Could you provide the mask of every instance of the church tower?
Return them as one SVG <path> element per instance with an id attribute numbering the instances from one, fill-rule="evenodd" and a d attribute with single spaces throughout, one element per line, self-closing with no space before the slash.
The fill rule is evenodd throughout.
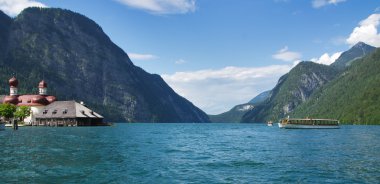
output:
<path id="1" fill-rule="evenodd" d="M 43 80 L 39 83 L 38 87 L 39 89 L 39 95 L 47 95 L 47 83 Z"/>
<path id="2" fill-rule="evenodd" d="M 18 80 L 13 76 L 9 81 L 10 89 L 10 96 L 17 96 L 18 94 L 18 90 L 17 88 L 18 84 Z"/>

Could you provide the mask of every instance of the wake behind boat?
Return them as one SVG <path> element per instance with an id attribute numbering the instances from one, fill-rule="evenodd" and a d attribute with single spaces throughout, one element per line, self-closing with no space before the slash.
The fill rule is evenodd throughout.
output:
<path id="1" fill-rule="evenodd" d="M 340 124 L 339 120 L 331 119 L 313 119 L 309 118 L 301 119 L 291 119 L 288 117 L 289 118 L 282 119 L 278 124 L 279 128 L 292 129 L 335 129 L 339 128 L 339 124 Z"/>

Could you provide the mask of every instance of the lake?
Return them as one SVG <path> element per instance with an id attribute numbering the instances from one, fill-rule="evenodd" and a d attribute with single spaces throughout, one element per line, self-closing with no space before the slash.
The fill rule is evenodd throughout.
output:
<path id="1" fill-rule="evenodd" d="M 380 183 L 380 126 L 344 126 L 340 129 L 326 130 L 287 130 L 276 127 L 268 127 L 262 124 L 144 124 L 119 124 L 109 127 L 64 127 L 60 128 L 38 127 L 20 127 L 17 132 L 10 129 L 0 132 L 0 183 L 137 183 L 291 183 Z"/>

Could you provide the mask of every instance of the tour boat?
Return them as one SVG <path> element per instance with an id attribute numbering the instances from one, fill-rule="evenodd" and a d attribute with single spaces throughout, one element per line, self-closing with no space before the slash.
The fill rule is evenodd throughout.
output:
<path id="1" fill-rule="evenodd" d="M 267 124 L 267 126 L 273 126 L 273 122 L 272 121 L 268 121 Z"/>
<path id="2" fill-rule="evenodd" d="M 300 119 L 291 119 L 288 117 L 289 118 L 282 119 L 278 124 L 279 128 L 292 129 L 335 129 L 339 128 L 339 124 L 340 124 L 339 120 L 331 119 L 314 119 L 310 118 Z"/>

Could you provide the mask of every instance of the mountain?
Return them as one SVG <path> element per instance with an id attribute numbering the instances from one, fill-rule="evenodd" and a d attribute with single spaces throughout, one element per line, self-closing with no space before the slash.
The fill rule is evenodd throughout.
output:
<path id="1" fill-rule="evenodd" d="M 2 12 L 0 16 L 1 26 L 8 24 L 1 29 L 0 38 L 6 41 L 0 43 L 2 48 L 0 52 L 0 76 L 3 86 L 7 86 L 6 81 L 15 73 L 20 82 L 19 93 L 36 93 L 38 83 L 42 78 L 47 81 L 50 93 L 57 96 L 59 100 L 82 100 L 97 112 L 101 113 L 110 121 L 145 122 L 209 122 L 208 116 L 189 101 L 175 93 L 164 81 L 159 75 L 148 73 L 133 64 L 127 54 L 110 40 L 99 25 L 86 17 L 72 11 L 53 8 L 27 8 L 12 20 Z M 1 88 L 1 94 L 8 94 L 8 88 Z"/>
<path id="2" fill-rule="evenodd" d="M 231 110 L 217 115 L 209 115 L 211 122 L 218 123 L 239 123 L 244 114 L 248 112 L 250 110 L 254 108 L 254 104 L 248 103 L 244 104 L 234 106 Z"/>
<path id="3" fill-rule="evenodd" d="M 262 92 L 247 103 L 234 106 L 233 108 L 226 112 L 216 115 L 209 115 L 211 122 L 219 123 L 221 122 L 232 123 L 236 123 L 241 122 L 241 118 L 249 111 L 253 109 L 256 105 L 258 105 L 263 102 L 270 97 L 271 92 L 269 89 L 268 91 Z"/>
<path id="4" fill-rule="evenodd" d="M 354 60 L 359 59 L 366 55 L 367 55 L 375 50 L 376 48 L 372 46 L 366 44 L 362 42 L 359 42 L 356 44 L 348 50 L 342 53 L 340 57 L 333 63 L 332 62 L 331 66 L 341 70 L 345 69 L 345 68 L 351 64 Z"/>
<path id="5" fill-rule="evenodd" d="M 335 78 L 337 71 L 332 67 L 325 65 L 315 63 L 311 62 L 301 62 L 296 66 L 288 73 L 282 76 L 279 80 L 276 86 L 272 89 L 270 97 L 266 100 L 258 105 L 254 108 L 246 113 L 242 118 L 241 122 L 265 122 L 270 120 L 275 121 L 287 115 L 292 112 L 295 108 L 307 100 L 313 92 L 322 86 L 330 81 Z"/>
<path id="6" fill-rule="evenodd" d="M 12 19 L 1 11 L 0 12 L 0 50 L 2 51 L 6 49 L 6 45 L 10 25 L 11 25 L 12 21 Z M 3 52 L 0 52 L 0 58 L 4 57 Z"/>
<path id="7" fill-rule="evenodd" d="M 248 102 L 255 105 L 257 105 L 263 102 L 270 97 L 271 91 L 272 90 L 267 90 L 269 91 L 265 91 L 261 93 L 255 97 L 251 100 Z"/>
<path id="8" fill-rule="evenodd" d="M 376 49 L 373 53 L 368 55 L 361 59 L 355 61 L 339 76 L 328 84 L 317 91 L 303 104 L 296 109 L 292 114 L 292 116 L 301 117 L 330 118 L 335 118 L 344 123 L 367 124 L 380 124 L 380 63 L 380 49 Z"/>

